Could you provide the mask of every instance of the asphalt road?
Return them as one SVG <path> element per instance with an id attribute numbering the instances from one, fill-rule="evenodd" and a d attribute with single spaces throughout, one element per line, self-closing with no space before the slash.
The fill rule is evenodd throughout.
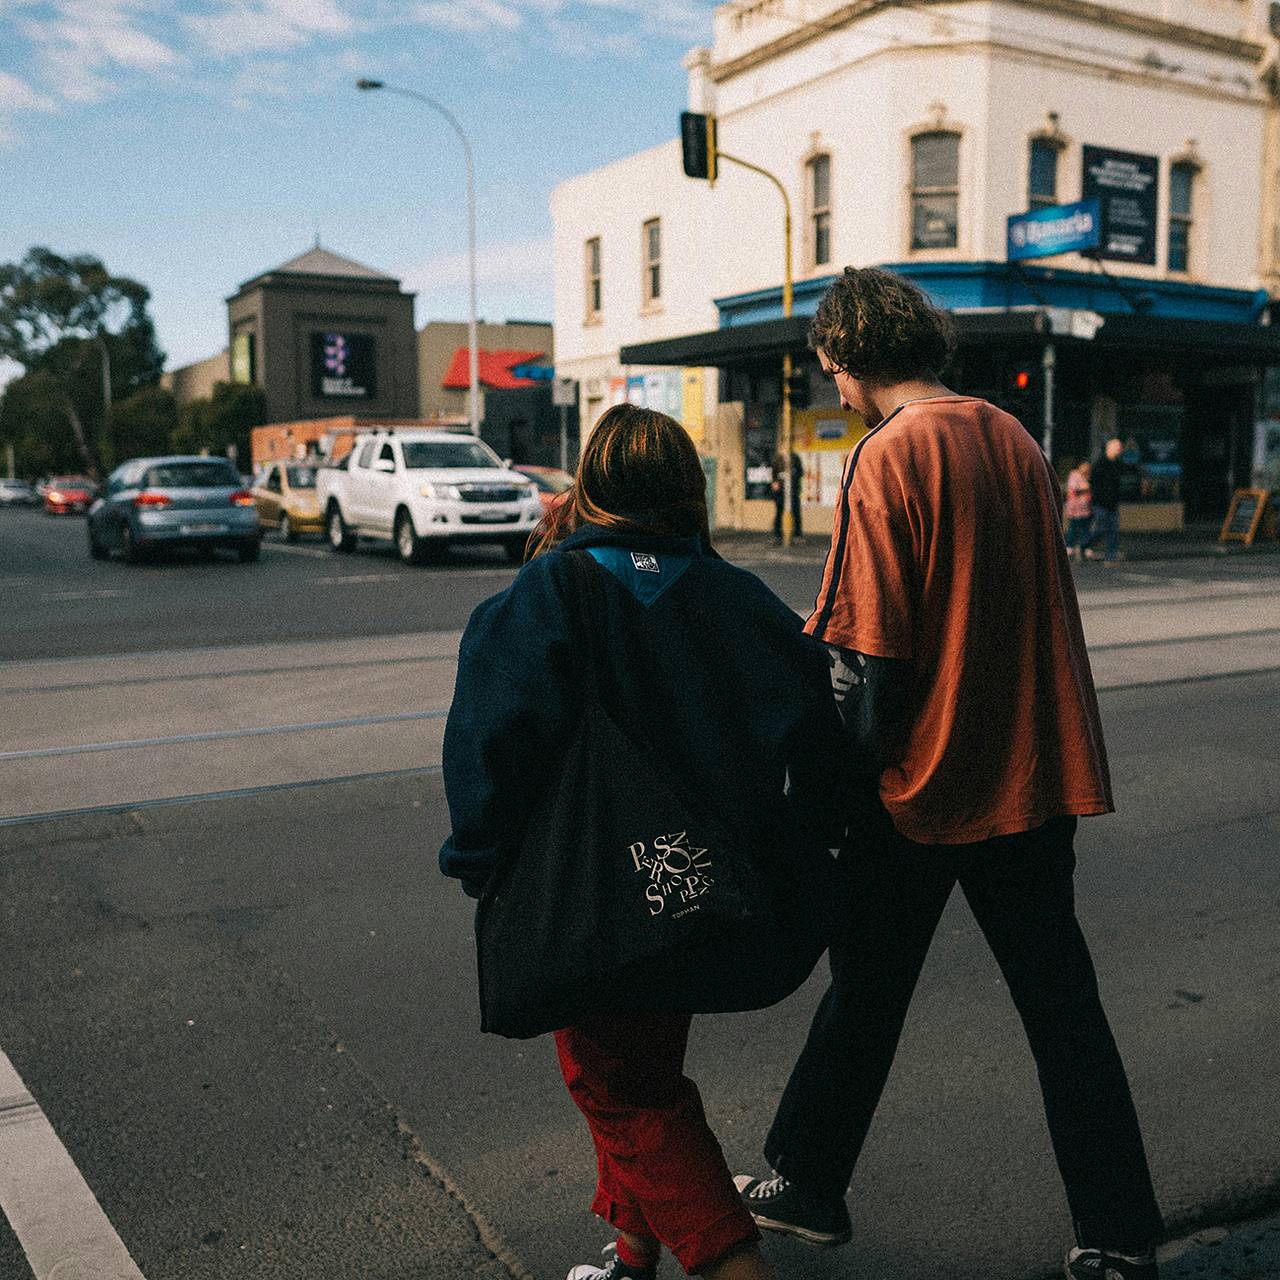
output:
<path id="1" fill-rule="evenodd" d="M 469 912 L 456 887 L 434 872 L 434 851 L 447 827 L 435 766 L 457 632 L 475 602 L 501 587 L 512 572 L 480 551 L 438 569 L 404 569 L 385 551 L 340 558 L 317 546 L 269 549 L 258 566 L 182 561 L 139 567 L 89 562 L 80 523 L 0 511 L 0 872 L 0 1045 L 146 1277 L 558 1276 L 606 1239 L 587 1213 L 593 1159 L 544 1041 L 516 1045 L 477 1034 Z M 1280 1201 L 1280 934 L 1280 806 L 1275 797 L 1280 561 L 1262 557 L 1083 570 L 1080 584 L 1121 812 L 1083 827 L 1079 903 L 1147 1132 L 1161 1200 L 1175 1225 L 1229 1219 Z M 876 1278 L 1046 1275 L 1069 1231 L 1026 1050 L 998 974 L 962 904 L 952 903 L 921 982 L 895 1072 L 851 1195 L 857 1243 L 835 1254 L 771 1243 L 782 1276 Z M 699 1021 L 689 1064 L 735 1168 L 759 1169 L 758 1143 L 821 988 L 821 978 L 772 1012 Z M 1267 1227 L 1248 1237 L 1195 1246 L 1166 1268 L 1166 1276 L 1268 1277 Z M 785 558 L 749 542 L 732 547 L 798 609 L 812 600 L 819 552 Z M 0 1278 L 31 1274 L 12 1232 L 0 1217 Z M 6 1133 L 0 1095 L 0 1195 Z"/>

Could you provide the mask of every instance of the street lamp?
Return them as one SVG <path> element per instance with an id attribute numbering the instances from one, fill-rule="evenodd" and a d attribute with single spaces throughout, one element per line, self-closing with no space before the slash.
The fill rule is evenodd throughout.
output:
<path id="1" fill-rule="evenodd" d="M 471 433 L 479 436 L 477 304 L 476 261 L 476 222 L 473 155 L 469 139 L 452 113 L 439 102 L 427 95 L 387 84 L 380 80 L 361 78 L 356 81 L 356 87 L 363 91 L 382 90 L 422 102 L 440 114 L 454 130 L 462 144 L 465 156 L 468 223 L 469 320 L 468 327 L 469 357 L 469 420 Z"/>

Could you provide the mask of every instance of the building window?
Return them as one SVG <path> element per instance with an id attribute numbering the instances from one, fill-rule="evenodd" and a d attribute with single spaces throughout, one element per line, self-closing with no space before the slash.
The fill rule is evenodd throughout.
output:
<path id="1" fill-rule="evenodd" d="M 1189 162 L 1176 162 L 1170 168 L 1170 181 L 1168 241 L 1168 270 L 1175 272 L 1189 272 L 1191 230 L 1192 226 L 1192 201 L 1196 167 Z"/>
<path id="2" fill-rule="evenodd" d="M 585 282 L 586 316 L 587 321 L 595 320 L 601 315 L 602 307 L 601 238 L 594 237 L 587 240 L 585 244 Z"/>
<path id="3" fill-rule="evenodd" d="M 1029 154 L 1028 177 L 1028 207 L 1031 211 L 1058 204 L 1057 181 L 1059 146 L 1055 140 L 1040 137 L 1031 139 Z"/>
<path id="4" fill-rule="evenodd" d="M 643 273 L 643 295 L 645 305 L 651 305 L 661 300 L 661 227 L 659 219 L 651 219 L 644 223 L 642 229 Z"/>
<path id="5" fill-rule="evenodd" d="M 958 246 L 959 134 L 946 130 L 917 135 L 912 139 L 911 250 L 953 249 Z"/>
<path id="6" fill-rule="evenodd" d="M 808 162 L 808 189 L 810 204 L 810 241 L 812 265 L 817 266 L 829 263 L 831 259 L 831 241 L 830 178 L 831 164 L 829 155 L 818 155 Z"/>

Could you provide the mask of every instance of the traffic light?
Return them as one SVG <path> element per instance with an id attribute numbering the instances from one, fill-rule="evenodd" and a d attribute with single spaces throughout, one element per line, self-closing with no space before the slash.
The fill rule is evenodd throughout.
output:
<path id="1" fill-rule="evenodd" d="M 715 116 L 685 111 L 681 113 L 680 124 L 683 170 L 686 176 L 706 180 L 714 184 L 717 174 L 717 125 Z"/>
<path id="2" fill-rule="evenodd" d="M 792 371 L 787 380 L 787 391 L 790 404 L 793 410 L 804 409 L 810 406 L 811 400 L 811 389 L 809 372 L 806 367 Z"/>
<path id="3" fill-rule="evenodd" d="M 1031 360 L 1008 363 L 1005 368 L 1004 395 L 1008 400 L 1019 402 L 1029 399 L 1039 393 L 1041 384 L 1041 370 L 1038 363 Z"/>

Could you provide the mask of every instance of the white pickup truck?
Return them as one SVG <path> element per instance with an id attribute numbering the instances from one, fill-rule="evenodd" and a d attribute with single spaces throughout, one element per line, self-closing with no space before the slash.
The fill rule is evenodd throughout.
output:
<path id="1" fill-rule="evenodd" d="M 492 449 L 472 435 L 429 429 L 388 429 L 357 436 L 350 454 L 337 465 L 322 467 L 317 471 L 317 493 L 329 544 L 334 551 L 350 552 L 361 537 L 392 540 L 403 561 L 417 564 L 443 552 L 450 543 L 483 542 L 500 544 L 512 561 L 521 560 L 528 537 L 543 515 L 537 490 L 526 477 L 507 469 Z"/>

